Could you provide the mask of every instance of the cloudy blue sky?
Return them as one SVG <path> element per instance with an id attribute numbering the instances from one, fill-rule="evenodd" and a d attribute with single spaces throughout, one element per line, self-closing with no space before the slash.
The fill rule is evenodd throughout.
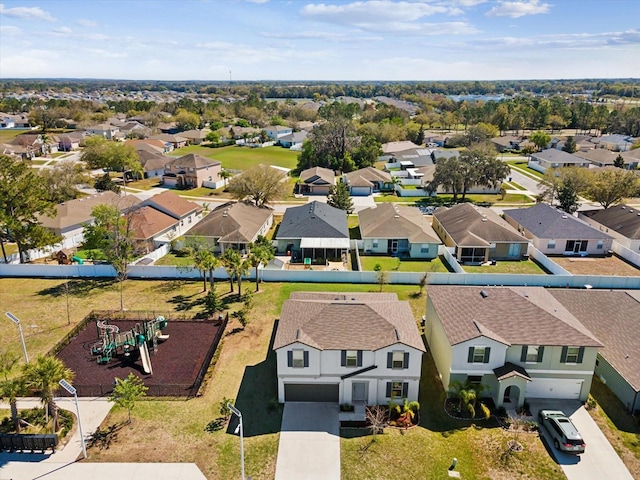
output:
<path id="1" fill-rule="evenodd" d="M 640 77 L 640 0 L 317 0 L 23 0 L 0 0 L 0 77 L 57 77 L 180 80 L 228 80 L 231 73 L 232 80 L 464 80 Z"/>

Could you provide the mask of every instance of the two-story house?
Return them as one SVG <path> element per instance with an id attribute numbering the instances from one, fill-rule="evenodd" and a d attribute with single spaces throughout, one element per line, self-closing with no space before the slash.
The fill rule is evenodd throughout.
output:
<path id="1" fill-rule="evenodd" d="M 176 158 L 168 159 L 165 165 L 165 172 L 163 176 L 163 184 L 167 186 L 178 188 L 195 188 L 203 186 L 210 188 L 217 188 L 217 182 L 221 181 L 221 162 L 192 153 Z"/>
<path id="2" fill-rule="evenodd" d="M 422 355 L 425 350 L 409 302 L 399 301 L 394 293 L 357 293 L 295 292 L 284 302 L 273 346 L 277 359 L 278 395 L 280 402 L 308 401 L 374 405 L 407 399 L 411 401 L 417 400 L 421 373 Z"/>
<path id="3" fill-rule="evenodd" d="M 507 403 L 521 407 L 526 398 L 556 398 L 586 401 L 589 392 L 601 342 L 548 291 L 540 287 L 506 287 L 438 286 L 429 286 L 425 327 L 425 337 L 430 348 L 444 388 L 448 390 L 452 381 L 478 383 L 488 388 L 483 394 L 491 397 L 497 407 Z"/>

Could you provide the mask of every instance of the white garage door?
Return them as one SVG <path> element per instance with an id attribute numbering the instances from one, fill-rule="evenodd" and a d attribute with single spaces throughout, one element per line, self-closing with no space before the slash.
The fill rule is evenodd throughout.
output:
<path id="1" fill-rule="evenodd" d="M 571 399 L 579 399 L 583 381 L 579 379 L 553 379 L 535 378 L 527 384 L 526 396 L 532 398 L 548 398 Z"/>

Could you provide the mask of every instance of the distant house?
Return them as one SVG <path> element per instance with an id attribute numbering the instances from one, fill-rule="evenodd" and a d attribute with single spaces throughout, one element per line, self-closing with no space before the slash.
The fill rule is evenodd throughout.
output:
<path id="1" fill-rule="evenodd" d="M 85 132 L 79 132 L 70 132 L 66 134 L 63 134 L 58 137 L 58 147 L 59 151 L 67 152 L 79 149 L 82 144 L 83 144 L 85 136 Z"/>
<path id="2" fill-rule="evenodd" d="M 202 238 L 215 248 L 215 252 L 222 254 L 227 249 L 231 248 L 241 251 L 247 251 L 249 244 L 256 241 L 260 235 L 265 236 L 273 224 L 273 210 L 266 207 L 258 207 L 251 203 L 239 202 L 229 202 L 214 209 L 207 216 L 185 235 L 185 239 L 194 238 Z"/>
<path id="3" fill-rule="evenodd" d="M 268 126 L 263 129 L 266 133 L 269 138 L 277 142 L 280 138 L 293 133 L 293 129 L 290 127 L 279 125 L 274 126 Z"/>
<path id="4" fill-rule="evenodd" d="M 549 289 L 550 293 L 605 345 L 599 349 L 594 372 L 620 400 L 628 412 L 640 411 L 640 354 L 640 329 L 637 322 L 640 317 L 640 296 L 637 291 Z"/>
<path id="5" fill-rule="evenodd" d="M 86 128 L 87 134 L 101 136 L 108 140 L 114 140 L 119 130 L 118 127 L 109 124 L 103 123 L 104 124 L 99 124 L 91 126 Z"/>
<path id="6" fill-rule="evenodd" d="M 171 159 L 158 153 L 152 153 L 146 150 L 137 150 L 140 162 L 143 168 L 143 172 L 144 178 L 152 178 L 161 177 L 164 175 L 166 162 Z"/>
<path id="7" fill-rule="evenodd" d="M 384 155 L 388 155 L 390 157 L 399 152 L 415 149 L 421 148 L 420 146 L 410 141 L 395 141 L 384 143 L 381 147 Z"/>
<path id="8" fill-rule="evenodd" d="M 156 135 L 150 137 L 150 139 L 156 140 L 160 140 L 165 143 L 171 145 L 175 149 L 181 148 L 187 145 L 188 139 L 183 137 L 179 135 L 169 134 L 164 133 Z"/>
<path id="9" fill-rule="evenodd" d="M 622 155 L 620 153 L 605 149 L 591 149 L 584 151 L 576 151 L 574 155 L 589 161 L 595 166 L 600 167 L 612 167 L 617 157 Z M 632 159 L 628 163 L 623 156 L 625 161 L 624 168 L 628 170 L 635 170 L 638 166 L 638 159 Z"/>
<path id="10" fill-rule="evenodd" d="M 301 146 L 308 137 L 308 131 L 298 131 L 279 137 L 278 142 L 282 147 L 287 148 L 294 149 Z"/>
<path id="11" fill-rule="evenodd" d="M 211 132 L 207 129 L 197 130 L 193 130 L 183 131 L 179 133 L 179 136 L 187 139 L 189 144 L 198 145 L 202 144 L 206 140 L 206 136 Z"/>
<path id="12" fill-rule="evenodd" d="M 328 195 L 330 189 L 335 183 L 335 175 L 333 170 L 316 166 L 302 171 L 300 175 L 300 189 L 298 193 L 314 195 Z"/>
<path id="13" fill-rule="evenodd" d="M 558 149 L 547 149 L 540 152 L 532 153 L 528 162 L 528 166 L 533 169 L 542 173 L 546 172 L 549 169 L 553 169 L 565 167 L 575 167 L 588 168 L 591 163 L 585 159 Z"/>
<path id="14" fill-rule="evenodd" d="M 176 194 L 171 191 L 165 191 L 165 192 L 155 195 L 143 201 L 141 205 L 152 207 L 173 218 L 178 222 L 175 233 L 179 235 L 189 230 L 200 218 L 203 207 Z"/>
<path id="15" fill-rule="evenodd" d="M 596 229 L 579 219 L 565 212 L 552 207 L 545 203 L 540 203 L 528 208 L 504 210 L 504 218 L 512 226 L 524 234 L 526 238 L 531 239 L 535 248 L 548 255 L 606 255 L 611 249 L 613 238 L 609 235 Z"/>
<path id="16" fill-rule="evenodd" d="M 1 112 L 0 113 L 0 129 L 11 129 L 15 128 L 15 122 L 14 118 L 5 114 Z"/>
<path id="17" fill-rule="evenodd" d="M 183 156 L 169 160 L 165 165 L 165 172 L 162 178 L 165 185 L 178 188 L 195 188 L 203 186 L 216 189 L 218 182 L 222 181 L 220 176 L 221 168 L 221 162 L 194 154 L 187 154 Z"/>
<path id="18" fill-rule="evenodd" d="M 599 210 L 589 210 L 578 212 L 579 218 L 585 221 L 595 228 L 615 238 L 617 242 L 636 253 L 640 252 L 640 209 L 622 204 Z"/>
<path id="19" fill-rule="evenodd" d="M 134 137 L 139 138 L 143 138 L 148 137 L 151 133 L 151 129 L 140 123 L 136 121 L 131 121 L 127 122 L 123 122 L 118 126 L 119 132 L 123 137 L 128 138 Z"/>
<path id="20" fill-rule="evenodd" d="M 602 148 L 614 151 L 618 151 L 623 152 L 631 149 L 635 140 L 636 139 L 627 135 L 615 134 L 611 134 L 598 137 L 591 138 L 591 142 L 595 144 L 600 148 Z"/>
<path id="21" fill-rule="evenodd" d="M 157 139 L 134 139 L 125 141 L 125 144 L 130 145 L 137 151 L 144 150 L 151 153 L 163 154 L 173 151 L 173 144 Z"/>
<path id="22" fill-rule="evenodd" d="M 520 144 L 525 140 L 521 137 L 508 135 L 506 136 L 502 136 L 496 137 L 491 139 L 491 141 L 499 152 L 511 151 L 513 150 L 518 151 L 521 149 Z"/>
<path id="23" fill-rule="evenodd" d="M 492 398 L 496 406 L 509 405 L 513 410 L 522 406 L 526 398 L 553 398 L 586 401 L 589 394 L 598 351 L 603 344 L 549 292 L 540 287 L 481 287 L 432 285 L 428 289 L 425 328 L 425 336 L 445 391 L 449 389 L 452 381 L 485 385 L 484 395 Z"/>
<path id="24" fill-rule="evenodd" d="M 315 201 L 300 206 L 287 208 L 276 235 L 277 245 L 277 251 L 281 254 L 291 255 L 291 262 L 299 262 L 308 261 L 312 263 L 325 264 L 327 259 L 343 259 L 348 255 L 350 244 L 346 212 L 321 202 Z"/>
<path id="25" fill-rule="evenodd" d="M 384 189 L 393 183 L 391 175 L 387 172 L 370 167 L 366 167 L 343 175 L 342 181 L 347 184 L 351 196 L 367 196 Z"/>
<path id="26" fill-rule="evenodd" d="M 395 294 L 381 293 L 348 293 L 294 292 L 283 304 L 273 344 L 276 356 L 279 402 L 327 402 L 360 406 L 399 403 L 418 399 L 423 354 L 425 350 L 409 302 L 398 300 Z"/>
<path id="27" fill-rule="evenodd" d="M 438 246 L 441 242 L 430 223 L 416 207 L 399 206 L 389 203 L 382 203 L 375 207 L 361 210 L 358 214 L 360 230 L 366 254 L 376 254 L 406 256 L 413 258 L 431 259 L 438 256 Z"/>
<path id="28" fill-rule="evenodd" d="M 482 263 L 491 260 L 520 260 L 528 251 L 528 240 L 510 225 L 489 208 L 478 207 L 468 203 L 462 203 L 449 208 L 438 208 L 433 215 L 433 227 L 443 242 L 445 246 L 454 247 L 454 254 L 460 263 Z"/>

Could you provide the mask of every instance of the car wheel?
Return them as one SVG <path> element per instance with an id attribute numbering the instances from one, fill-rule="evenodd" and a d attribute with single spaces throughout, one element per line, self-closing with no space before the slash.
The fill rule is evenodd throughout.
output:
<path id="1" fill-rule="evenodd" d="M 557 450 L 560 450 L 560 446 L 559 443 L 557 439 L 554 440 L 554 445 Z"/>

